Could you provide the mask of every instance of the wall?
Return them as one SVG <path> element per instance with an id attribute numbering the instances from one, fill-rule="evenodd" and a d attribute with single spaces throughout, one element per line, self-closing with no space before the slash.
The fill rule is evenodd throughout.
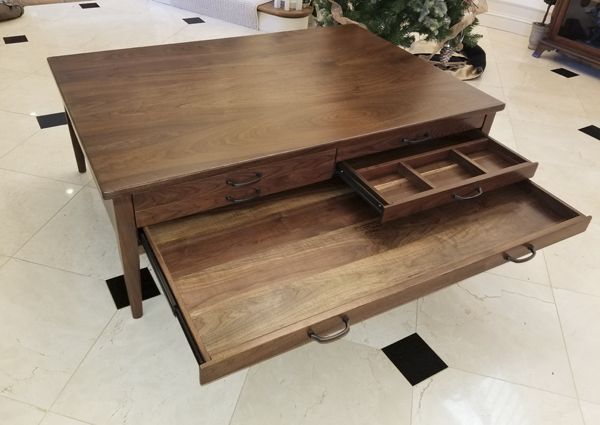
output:
<path id="1" fill-rule="evenodd" d="M 546 5 L 543 0 L 488 0 L 488 5 L 489 9 L 488 13 L 481 15 L 479 19 L 482 25 L 529 36 L 531 23 L 535 21 L 541 21 L 545 11 Z"/>

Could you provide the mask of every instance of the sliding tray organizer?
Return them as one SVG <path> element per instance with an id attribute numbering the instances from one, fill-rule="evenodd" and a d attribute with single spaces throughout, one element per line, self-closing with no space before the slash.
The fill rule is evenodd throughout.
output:
<path id="1" fill-rule="evenodd" d="M 443 147 L 426 150 L 417 154 L 395 155 L 393 151 L 387 154 L 387 160 L 380 155 L 342 162 L 337 165 L 337 174 L 372 205 L 381 215 L 382 222 L 405 216 L 450 202 L 467 200 L 477 198 L 485 192 L 533 177 L 538 164 L 531 162 L 491 138 L 480 133 L 475 133 L 475 138 L 467 141 L 463 140 L 472 136 L 465 135 L 439 140 Z"/>

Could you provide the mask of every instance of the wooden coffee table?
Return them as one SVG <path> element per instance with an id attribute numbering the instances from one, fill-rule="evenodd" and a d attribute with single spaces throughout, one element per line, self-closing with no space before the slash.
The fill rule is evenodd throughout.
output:
<path id="1" fill-rule="evenodd" d="M 86 156 L 117 232 L 124 273 L 133 316 L 142 317 L 138 245 L 141 240 L 201 366 L 201 381 L 207 382 L 308 341 L 333 339 L 346 333 L 350 324 L 507 261 L 521 262 L 533 257 L 537 249 L 585 230 L 588 218 L 528 181 L 537 166 L 487 136 L 496 112 L 504 108 L 503 103 L 452 77 L 355 25 L 330 28 L 111 51 L 48 58 L 63 99 L 79 170 L 84 173 Z"/>

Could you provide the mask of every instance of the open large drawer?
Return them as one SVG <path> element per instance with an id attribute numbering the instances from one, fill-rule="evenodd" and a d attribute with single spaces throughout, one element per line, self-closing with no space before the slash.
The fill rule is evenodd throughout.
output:
<path id="1" fill-rule="evenodd" d="M 485 194 L 470 202 L 450 204 L 382 224 L 373 210 L 349 189 L 334 180 L 265 198 L 258 202 L 210 212 L 144 228 L 142 236 L 150 256 L 157 266 L 169 297 L 200 363 L 200 381 L 205 383 L 310 341 L 312 336 L 338 332 L 346 325 L 354 323 L 520 256 L 533 256 L 536 250 L 585 230 L 590 220 L 529 181 L 520 182 Z"/>

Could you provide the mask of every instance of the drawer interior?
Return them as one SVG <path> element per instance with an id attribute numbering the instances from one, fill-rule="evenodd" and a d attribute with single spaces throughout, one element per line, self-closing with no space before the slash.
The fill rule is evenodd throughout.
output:
<path id="1" fill-rule="evenodd" d="M 344 185 L 331 181 L 275 195 L 245 206 L 213 211 L 143 228 L 144 236 L 170 291 L 192 340 L 205 363 L 201 365 L 201 381 L 206 382 L 309 341 L 308 329 L 347 314 L 351 323 L 373 315 L 504 262 L 502 253 L 513 249 L 515 255 L 523 255 L 526 251 L 519 251 L 521 245 L 534 242 L 539 248 L 584 230 L 589 219 L 527 181 L 488 193 L 474 202 L 443 206 L 381 225 L 374 211 Z"/>
<path id="2" fill-rule="evenodd" d="M 424 147 L 421 152 L 402 155 L 402 148 L 388 154 L 392 157 L 387 159 L 380 154 L 374 157 L 348 161 L 338 164 L 338 174 L 373 205 L 383 216 L 383 220 L 400 217 L 449 202 L 459 194 L 476 188 L 481 192 L 484 186 L 489 190 L 532 177 L 538 164 L 531 162 L 492 139 L 479 133 L 479 136 L 465 142 L 464 137 L 449 138 L 446 143 L 437 141 L 437 147 L 428 148 Z M 389 214 L 393 208 L 393 214 Z"/>

